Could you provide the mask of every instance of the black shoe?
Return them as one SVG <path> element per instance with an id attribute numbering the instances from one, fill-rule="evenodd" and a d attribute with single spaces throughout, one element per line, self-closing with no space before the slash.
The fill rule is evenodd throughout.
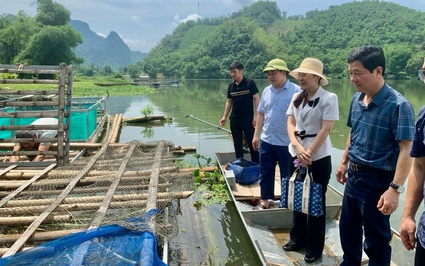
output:
<path id="1" fill-rule="evenodd" d="M 288 242 L 288 243 L 283 246 L 283 249 L 286 251 L 297 251 L 303 249 L 304 247 Z"/>
<path id="2" fill-rule="evenodd" d="M 316 261 L 320 258 L 322 257 L 320 256 L 315 257 L 317 256 L 304 255 L 306 256 L 304 258 L 305 262 L 310 263 L 312 263 Z"/>

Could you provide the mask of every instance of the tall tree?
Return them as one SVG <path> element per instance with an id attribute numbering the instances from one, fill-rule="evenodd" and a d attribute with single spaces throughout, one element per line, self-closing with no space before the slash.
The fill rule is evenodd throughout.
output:
<path id="1" fill-rule="evenodd" d="M 45 65 L 57 65 L 64 62 L 67 64 L 78 63 L 82 63 L 82 59 L 77 58 L 72 50 L 72 48 L 77 46 L 82 40 L 81 35 L 73 28 L 69 25 L 64 26 L 45 26 L 38 32 L 32 36 L 25 48 L 18 55 L 15 60 L 16 62 Z"/>
<path id="2" fill-rule="evenodd" d="M 29 40 L 33 34 L 39 30 L 39 27 L 36 26 L 32 18 L 27 15 L 22 11 L 20 10 L 16 16 L 2 17 L 0 19 L 1 23 L 0 30 L 0 62 L 7 64 L 13 63 L 14 59 L 27 45 Z"/>
<path id="3" fill-rule="evenodd" d="M 70 11 L 60 4 L 51 0 L 37 0 L 37 13 L 35 17 L 36 22 L 46 26 L 63 26 L 69 23 L 70 19 Z"/>
<path id="4" fill-rule="evenodd" d="M 7 58 L 10 63 L 21 63 L 47 65 L 57 65 L 61 63 L 72 64 L 77 64 L 82 63 L 83 59 L 77 58 L 73 50 L 79 43 L 82 43 L 82 38 L 79 32 L 69 25 L 70 17 L 70 12 L 61 5 L 51 0 L 37 0 L 37 15 L 33 18 L 28 18 L 26 15 L 19 13 L 17 18 L 12 25 L 4 29 L 2 36 L 6 36 L 9 41 L 8 46 L 10 56 Z"/>

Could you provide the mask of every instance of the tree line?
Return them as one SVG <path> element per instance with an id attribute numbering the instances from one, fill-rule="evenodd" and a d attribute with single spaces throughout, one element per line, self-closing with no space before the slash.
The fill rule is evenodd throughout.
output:
<path id="1" fill-rule="evenodd" d="M 262 70 L 269 60 L 280 57 L 287 62 L 290 69 L 297 67 L 304 57 L 316 57 L 325 64 L 325 74 L 332 78 L 348 78 L 346 58 L 353 49 L 361 45 L 372 44 L 381 45 L 384 49 L 387 60 L 386 79 L 403 79 L 416 77 L 417 70 L 422 64 L 424 54 L 425 30 L 425 13 L 396 4 L 377 0 L 365 0 L 352 2 L 330 7 L 326 10 L 312 10 L 303 15 L 289 16 L 272 1 L 258 1 L 230 15 L 214 18 L 206 18 L 180 24 L 171 34 L 164 36 L 158 45 L 152 49 L 142 61 L 122 68 L 119 72 L 136 78 L 143 72 L 151 77 L 208 79 L 215 78 L 228 78 L 228 66 L 237 59 L 245 65 L 245 75 L 255 78 L 265 78 Z M 15 16 L 0 15 L 0 63 L 5 64 L 20 63 L 38 65 L 57 65 L 61 63 L 72 64 L 84 75 L 112 75 L 111 67 L 97 68 L 90 66 L 81 67 L 84 58 L 78 58 L 74 52 L 76 47 L 82 43 L 82 37 L 70 24 L 70 12 L 63 6 L 51 0 L 36 0 L 37 12 L 33 18 L 21 11 Z"/>
<path id="2" fill-rule="evenodd" d="M 383 46 L 387 60 L 386 79 L 402 79 L 416 77 L 417 69 L 421 66 L 424 54 L 422 47 L 425 40 L 425 13 L 396 4 L 374 0 L 353 2 L 331 7 L 326 10 L 311 10 L 303 16 L 287 16 L 286 12 L 280 10 L 274 1 L 259 1 L 229 16 L 188 22 L 179 25 L 172 34 L 165 36 L 157 46 L 149 52 L 145 59 L 135 65 L 154 78 L 160 73 L 166 77 L 187 78 L 228 78 L 228 66 L 235 60 L 241 61 L 245 66 L 245 74 L 255 78 L 265 78 L 262 70 L 269 60 L 280 57 L 287 62 L 290 69 L 297 67 L 304 57 L 316 57 L 324 62 L 326 74 L 333 78 L 348 78 L 347 57 L 354 48 L 362 45 L 373 44 Z"/>

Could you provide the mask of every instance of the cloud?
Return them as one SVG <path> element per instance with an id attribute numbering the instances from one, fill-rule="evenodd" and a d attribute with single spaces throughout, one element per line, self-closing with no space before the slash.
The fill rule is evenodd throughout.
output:
<path id="1" fill-rule="evenodd" d="M 133 15 L 133 16 L 130 17 L 130 20 L 135 23 L 137 24 L 141 24 L 142 23 L 142 19 L 138 16 Z"/>
<path id="2" fill-rule="evenodd" d="M 125 43 L 129 46 L 130 50 L 134 51 L 138 50 L 137 51 L 145 50 L 147 45 L 148 45 L 147 42 L 139 39 L 134 39 L 128 38 L 122 34 L 119 34 L 119 35 L 124 42 Z"/>
<path id="3" fill-rule="evenodd" d="M 184 23 L 188 21 L 197 21 L 198 19 L 202 19 L 202 17 L 197 14 L 191 14 L 186 17 L 187 18 L 181 19 L 180 20 L 179 15 L 175 15 L 174 20 L 174 21 L 178 23 L 176 24 Z"/>
<path id="4" fill-rule="evenodd" d="M 105 38 L 109 35 L 99 32 L 96 32 L 97 35 L 102 37 Z"/>

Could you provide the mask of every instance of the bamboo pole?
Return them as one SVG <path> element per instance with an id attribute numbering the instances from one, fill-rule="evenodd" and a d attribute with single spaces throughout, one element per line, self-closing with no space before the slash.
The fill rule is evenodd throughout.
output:
<path id="1" fill-rule="evenodd" d="M 73 189 L 72 194 L 81 194 L 98 193 L 102 193 L 106 191 L 108 187 L 106 186 L 99 186 L 95 187 L 78 187 Z M 47 190 L 27 191 L 23 191 L 19 194 L 22 196 L 27 196 L 35 195 L 39 196 L 46 195 L 53 195 L 58 194 L 63 190 L 61 189 L 59 190 Z M 119 191 L 126 191 L 145 190 L 148 188 L 148 184 L 139 184 L 140 182 L 136 185 L 119 185 L 118 188 Z M 157 185 L 161 188 L 162 192 L 167 188 L 171 187 L 172 183 L 165 183 Z M 0 198 L 5 197 L 10 194 L 10 192 L 4 191 L 0 191 Z"/>
<path id="2" fill-rule="evenodd" d="M 0 176 L 0 180 L 12 180 L 10 179 L 26 180 L 31 178 L 35 175 L 37 175 L 43 172 L 42 170 L 12 170 Z M 70 170 L 69 168 L 66 170 L 52 170 L 40 176 L 40 178 L 59 176 L 64 177 L 68 176 L 72 177 L 80 170 Z M 88 173 L 87 176 L 91 176 L 109 174 L 116 172 L 114 171 L 106 171 L 93 170 Z M 126 171 L 125 175 L 147 175 L 151 173 L 142 171 L 151 171 L 149 170 L 144 170 L 140 171 Z M 167 167 L 163 167 L 161 171 L 169 171 L 173 172 L 178 171 L 178 167 L 174 166 Z M 82 162 L 81 166 L 87 164 L 87 162 Z M 166 159 L 165 162 L 166 162 L 172 159 Z"/>
<path id="3" fill-rule="evenodd" d="M 5 208 L 20 207 L 25 208 L 31 206 L 40 206 L 52 204 L 56 199 L 31 199 L 29 200 L 11 200 L 4 206 Z M 96 203 L 100 202 L 104 200 L 105 196 L 84 196 L 82 197 L 71 197 L 65 198 L 62 202 L 62 204 L 67 204 L 90 203 Z M 148 193 L 137 194 L 133 193 L 134 194 L 117 195 L 113 195 L 110 199 L 116 202 L 119 201 L 145 200 L 148 196 Z M 157 197 L 163 199 L 168 198 L 179 199 L 186 198 L 191 195 L 195 191 L 181 191 L 177 192 L 164 192 L 158 193 Z M 0 214 L 2 209 L 0 207 Z"/>
<path id="4" fill-rule="evenodd" d="M 215 166 L 207 166 L 209 167 L 195 168 L 197 167 L 193 168 L 181 168 L 180 171 L 185 172 L 193 172 L 191 171 L 196 170 L 198 169 L 202 172 L 214 172 L 215 169 L 219 169 Z"/>
<path id="5" fill-rule="evenodd" d="M 41 180 L 34 185 L 55 184 L 65 184 L 70 181 L 64 178 L 71 178 L 78 174 L 74 171 L 66 173 L 62 173 L 53 171 L 51 173 L 40 175 L 44 177 L 48 176 L 51 178 Z M 0 183 L 0 190 L 8 190 L 13 189 L 25 183 L 27 179 L 32 176 L 28 174 L 22 175 L 15 175 L 11 174 L 6 176 Z M 94 182 L 103 181 L 98 178 L 109 178 L 114 175 L 115 175 L 115 171 L 91 171 L 80 181 L 90 181 Z M 129 171 L 125 172 L 123 176 L 132 179 L 138 177 L 143 179 L 150 175 L 152 170 L 142 170 L 140 171 Z M 161 174 L 178 174 L 178 167 L 174 166 L 170 167 L 165 167 L 160 170 Z M 19 178 L 19 180 L 16 180 L 18 176 L 21 177 L 26 177 L 24 178 Z M 53 178 L 58 177 L 59 179 Z"/>
<path id="6" fill-rule="evenodd" d="M 0 208 L 0 216 L 15 216 L 13 217 L 0 217 L 0 225 L 1 223 L 1 218 L 9 218 L 13 220 L 12 218 L 18 219 L 20 218 L 16 216 L 22 215 L 35 214 L 41 213 L 45 209 L 47 205 L 40 206 L 17 207 L 7 208 Z M 56 211 L 72 212 L 73 211 L 94 211 L 98 210 L 101 206 L 101 202 L 92 202 L 88 203 L 61 204 L 57 207 Z M 113 209 L 132 208 L 143 209 L 146 205 L 148 201 L 146 200 L 134 200 L 130 201 L 125 201 L 111 202 L 109 208 Z M 158 202 L 165 205 L 170 203 L 171 199 L 167 198 L 159 199 Z"/>
<path id="7" fill-rule="evenodd" d="M 0 248 L 0 257 L 4 255 L 8 250 L 8 248 Z M 34 247 L 25 247 L 20 251 L 25 251 L 30 249 Z"/>
<path id="8" fill-rule="evenodd" d="M 78 183 L 81 185 L 86 185 L 97 182 L 108 182 L 114 175 L 114 171 L 109 171 L 108 174 L 102 175 L 93 176 L 89 176 L 80 179 Z M 44 179 L 39 181 L 34 184 L 35 186 L 54 185 L 59 186 L 63 185 L 67 185 L 72 179 L 74 175 L 70 175 L 68 179 L 64 178 L 56 179 Z M 142 171 L 138 171 L 132 175 L 130 173 L 126 173 L 123 178 L 127 181 L 137 181 L 148 179 L 150 174 L 151 174 L 151 170 L 144 170 Z M 26 183 L 26 181 L 16 180 L 18 181 L 10 181 L 9 180 L 0 182 L 0 190 L 8 190 L 15 189 L 20 186 Z M 175 172 L 173 166 L 169 169 L 164 169 L 160 171 L 163 174 L 168 174 L 168 176 L 172 178 L 174 174 L 177 176 L 182 173 Z"/>
<path id="9" fill-rule="evenodd" d="M 84 231 L 86 229 L 82 229 L 77 229 L 57 230 L 45 232 L 35 232 L 28 240 L 28 242 L 43 242 L 52 240 L 72 234 L 77 233 Z M 6 245 L 14 242 L 20 238 L 22 234 L 0 234 L 0 245 Z M 161 224 L 160 228 L 166 230 L 170 230 L 171 227 L 172 229 L 172 225 L 167 223 L 168 224 Z M 3 249 L 7 251 L 7 248 Z M 0 256 L 2 255 L 1 253 Z"/>
<path id="10" fill-rule="evenodd" d="M 32 242 L 35 241 L 40 241 L 40 242 L 54 239 L 65 236 L 70 234 L 77 233 L 83 231 L 83 229 L 71 229 L 67 230 L 58 230 L 46 232 L 36 232 L 27 240 Z M 22 235 L 20 234 L 15 234 L 7 235 L 1 234 L 0 237 L 0 244 L 6 244 L 15 242 Z"/>
<path id="11" fill-rule="evenodd" d="M 106 214 L 106 212 L 114 197 L 114 193 L 117 188 L 120 181 L 123 176 L 123 174 L 131 156 L 133 152 L 136 147 L 136 144 L 132 143 L 134 144 L 129 148 L 127 153 L 122 162 L 120 167 L 116 173 L 116 174 L 111 185 L 108 190 L 101 204 L 101 205 L 97 211 L 93 220 L 89 228 L 91 228 L 98 227 L 101 223 L 103 219 L 103 218 Z"/>
<path id="12" fill-rule="evenodd" d="M 155 154 L 155 158 L 154 162 L 152 166 L 152 171 L 151 173 L 149 186 L 148 193 L 147 211 L 149 211 L 157 208 L 158 194 L 158 184 L 160 172 L 160 168 L 162 155 L 162 151 L 164 147 L 164 143 L 165 142 L 161 141 L 158 146 Z M 149 222 L 151 230 L 154 232 L 156 231 L 156 216 L 152 216 Z"/>
<path id="13" fill-rule="evenodd" d="M 84 148 L 89 149 L 97 150 L 101 148 L 103 144 L 101 143 L 78 142 L 77 142 L 70 142 L 70 149 L 75 150 L 79 150 Z M 8 143 L 0 143 L 0 149 L 4 150 L 5 149 L 13 149 L 14 143 L 10 142 L 6 142 Z M 122 147 L 129 146 L 129 144 L 127 143 L 112 143 L 111 142 L 110 147 Z M 57 143 L 51 143 L 50 149 L 54 150 L 57 149 Z"/>
<path id="14" fill-rule="evenodd" d="M 110 143 L 115 143 L 117 139 L 119 131 L 121 128 L 122 114 L 117 114 L 115 117 L 114 121 L 113 126 L 112 134 L 111 134 L 109 139 Z"/>
<path id="15" fill-rule="evenodd" d="M 35 221 L 40 217 L 38 216 L 28 216 L 26 217 L 0 217 L 0 224 L 4 226 L 18 226 L 29 225 Z M 63 222 L 69 221 L 73 218 L 72 217 L 71 215 L 48 215 L 41 223 L 41 224 Z"/>
<path id="16" fill-rule="evenodd" d="M 135 163 L 150 165 L 151 165 L 154 158 L 150 156 L 144 156 L 142 157 L 136 157 L 130 158 L 130 162 Z M 117 164 L 117 160 L 112 159 L 108 159 L 106 160 L 101 160 L 97 163 L 100 164 L 110 164 L 112 163 Z M 163 158 L 162 162 L 173 162 L 174 160 L 175 159 L 171 156 L 165 156 L 165 158 Z M 84 164 L 84 162 L 77 162 L 73 163 L 73 166 L 78 165 Z"/>

